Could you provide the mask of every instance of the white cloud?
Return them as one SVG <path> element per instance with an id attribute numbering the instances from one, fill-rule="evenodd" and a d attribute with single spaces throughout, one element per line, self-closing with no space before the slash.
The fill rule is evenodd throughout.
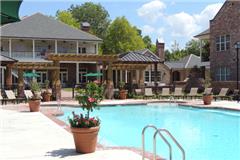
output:
<path id="1" fill-rule="evenodd" d="M 151 27 L 153 26 L 148 25 L 144 25 L 142 28 L 142 29 L 143 34 L 147 35 L 145 34 L 151 34 L 155 32 L 155 28 Z"/>
<path id="2" fill-rule="evenodd" d="M 165 32 L 165 28 L 161 27 L 157 29 L 157 33 L 159 36 L 163 36 L 164 32 Z"/>
<path id="3" fill-rule="evenodd" d="M 213 4 L 209 5 L 202 10 L 199 14 L 195 14 L 191 15 L 187 13 L 183 12 L 178 13 L 171 15 L 170 14 L 167 18 L 167 22 L 168 24 L 171 28 L 171 32 L 172 36 L 179 37 L 193 38 L 192 37 L 193 35 L 209 27 L 209 19 L 210 21 L 214 17 L 221 7 L 222 5 L 222 3 L 216 3 L 218 4 Z"/>
<path id="4" fill-rule="evenodd" d="M 141 6 L 137 11 L 137 12 L 139 16 L 144 18 L 149 21 L 154 22 L 156 22 L 158 19 L 159 18 L 163 15 L 163 11 L 166 7 L 166 5 L 160 0 L 154 0 Z"/>

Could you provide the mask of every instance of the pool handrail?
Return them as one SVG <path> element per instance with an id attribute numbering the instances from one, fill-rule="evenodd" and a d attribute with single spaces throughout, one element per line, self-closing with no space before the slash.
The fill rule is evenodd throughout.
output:
<path id="1" fill-rule="evenodd" d="M 182 160 L 185 160 L 185 152 L 182 146 L 181 145 L 171 133 L 166 129 L 161 129 L 161 128 L 157 130 L 154 135 L 154 140 L 153 144 L 154 152 L 154 160 L 156 160 L 156 135 L 159 133 L 160 136 L 162 136 L 162 134 L 160 134 L 161 132 L 165 132 L 173 141 L 177 146 L 181 152 L 182 154 Z M 172 159 L 172 155 L 171 154 L 170 160 Z M 172 153 L 171 151 L 170 153 Z"/>
<path id="2" fill-rule="evenodd" d="M 161 132 L 157 132 L 158 130 L 158 128 L 156 126 L 152 125 L 148 125 L 144 127 L 142 131 L 142 160 L 146 159 L 145 158 L 145 132 L 147 128 L 151 128 L 155 129 L 155 133 L 158 133 L 163 140 L 168 146 L 169 150 L 169 159 L 172 160 L 172 148 L 170 144 L 167 140 L 162 134 Z M 152 157 L 154 157 L 155 160 L 156 158 L 156 154 Z M 153 145 L 154 143 L 156 144 L 156 141 L 154 142 L 153 140 Z M 155 144 L 155 147 L 157 146 Z M 157 150 L 156 149 L 156 148 L 153 149 Z M 156 153 L 156 152 L 157 151 L 153 152 Z"/>

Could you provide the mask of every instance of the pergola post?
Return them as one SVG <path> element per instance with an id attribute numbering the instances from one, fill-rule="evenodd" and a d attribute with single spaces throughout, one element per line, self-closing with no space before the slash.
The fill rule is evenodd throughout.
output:
<path id="1" fill-rule="evenodd" d="M 157 89 L 158 85 L 157 80 L 157 70 L 158 64 L 156 63 L 154 63 L 154 80 L 155 90 L 154 88 L 155 92 L 155 95 L 157 93 Z"/>
<path id="2" fill-rule="evenodd" d="M 145 86 L 144 83 L 144 69 L 140 69 L 139 72 L 139 87 L 142 91 L 143 94 Z"/>
<path id="3" fill-rule="evenodd" d="M 18 69 L 18 97 L 23 97 L 24 95 L 24 85 L 23 70 L 22 69 Z"/>
<path id="4" fill-rule="evenodd" d="M 60 79 L 59 77 L 60 75 L 60 65 L 59 61 L 53 61 L 53 65 L 58 68 L 54 70 L 53 69 L 52 86 L 52 94 L 54 98 L 56 98 L 57 101 L 58 95 L 61 95 L 61 90 L 58 90 L 58 88 L 60 88 L 61 83 L 59 83 Z"/>
<path id="5" fill-rule="evenodd" d="M 112 62 L 110 62 L 108 66 L 107 73 L 107 80 L 106 93 L 107 99 L 112 99 L 113 97 L 113 87 L 114 89 L 113 82 L 113 73 L 112 66 Z"/>
<path id="6" fill-rule="evenodd" d="M 12 85 L 12 70 L 13 64 L 8 64 L 6 68 L 6 87 L 7 89 L 11 89 Z"/>

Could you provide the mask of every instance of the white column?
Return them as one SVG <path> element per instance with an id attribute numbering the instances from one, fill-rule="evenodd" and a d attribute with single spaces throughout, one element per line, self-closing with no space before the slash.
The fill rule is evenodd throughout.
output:
<path id="1" fill-rule="evenodd" d="M 120 70 L 120 82 L 122 82 L 122 70 Z"/>
<path id="2" fill-rule="evenodd" d="M 33 56 L 33 58 L 34 60 L 36 56 L 35 55 L 35 40 L 32 40 L 32 50 L 33 54 L 32 52 Z"/>
<path id="3" fill-rule="evenodd" d="M 96 54 L 98 54 L 98 42 L 96 45 Z"/>
<path id="4" fill-rule="evenodd" d="M 125 83 L 127 83 L 127 77 L 128 79 L 127 74 L 127 70 L 125 70 Z"/>
<path id="5" fill-rule="evenodd" d="M 76 63 L 76 82 L 78 85 L 79 81 L 79 63 Z"/>
<path id="6" fill-rule="evenodd" d="M 200 40 L 200 58 L 202 62 L 202 40 Z"/>
<path id="7" fill-rule="evenodd" d="M 58 47 L 57 44 L 57 40 L 55 40 L 55 54 L 59 53 L 58 52 L 58 48 L 57 50 Z"/>
<path id="8" fill-rule="evenodd" d="M 76 53 L 78 56 L 78 50 L 79 46 L 78 41 L 76 41 Z"/>
<path id="9" fill-rule="evenodd" d="M 1 68 L 2 80 L 2 86 L 4 86 L 4 68 Z"/>
<path id="10" fill-rule="evenodd" d="M 9 39 L 9 57 L 12 57 L 12 39 Z"/>

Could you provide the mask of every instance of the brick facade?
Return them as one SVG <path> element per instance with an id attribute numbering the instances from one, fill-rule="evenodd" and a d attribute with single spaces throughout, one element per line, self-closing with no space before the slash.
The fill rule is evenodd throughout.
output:
<path id="1" fill-rule="evenodd" d="M 234 1 L 230 0 L 225 2 L 223 6 L 213 20 L 210 21 L 210 59 L 211 77 L 213 81 L 213 87 L 220 87 L 218 86 L 232 88 L 234 89 L 234 85 L 231 84 L 236 84 L 236 69 L 237 71 L 236 62 L 236 49 L 234 48 L 234 44 L 238 41 L 240 41 L 240 1 Z M 221 36 L 227 36 L 225 35 L 230 35 L 230 48 L 226 50 L 222 51 L 217 51 L 216 46 L 216 37 Z M 216 77 L 216 73 L 217 75 L 219 67 L 225 67 L 229 68 L 230 72 L 229 78 L 228 79 L 229 83 L 225 81 L 219 81 Z M 232 81 L 231 83 L 229 82 Z"/>

